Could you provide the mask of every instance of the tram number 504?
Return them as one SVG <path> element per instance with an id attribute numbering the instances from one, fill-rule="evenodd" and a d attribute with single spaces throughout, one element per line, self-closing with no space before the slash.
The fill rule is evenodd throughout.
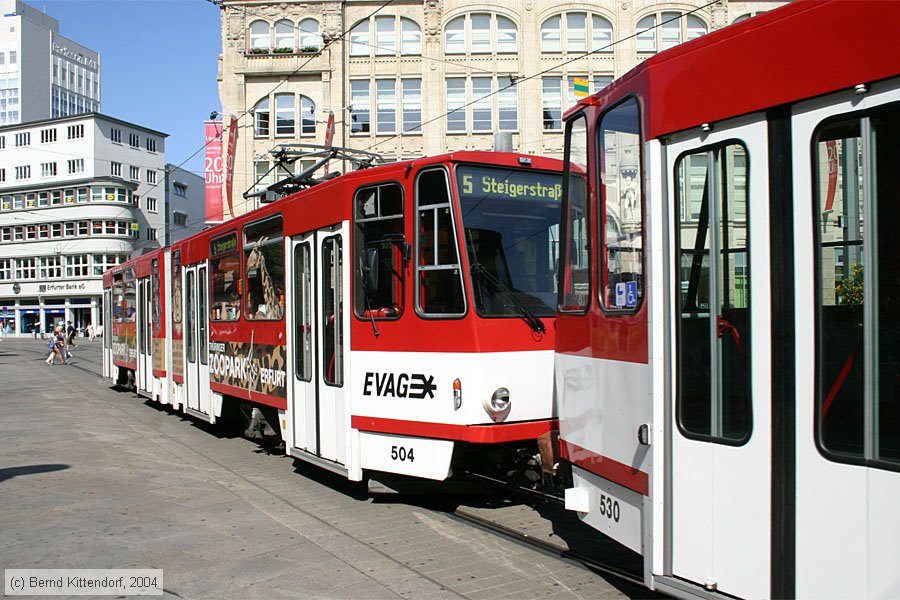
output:
<path id="1" fill-rule="evenodd" d="M 392 460 L 398 460 L 402 462 L 414 462 L 414 449 L 412 448 L 407 449 L 407 448 L 400 446 L 391 446 L 391 456 Z"/>
<path id="2" fill-rule="evenodd" d="M 601 515 L 605 516 L 613 521 L 618 523 L 620 519 L 620 507 L 618 501 L 604 494 L 600 494 L 600 500 L 599 507 Z"/>

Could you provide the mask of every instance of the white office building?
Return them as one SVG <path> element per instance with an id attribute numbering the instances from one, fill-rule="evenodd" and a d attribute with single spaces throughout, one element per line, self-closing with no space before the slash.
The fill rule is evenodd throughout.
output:
<path id="1" fill-rule="evenodd" d="M 18 0 L 0 0 L 0 93 L 0 126 L 100 111 L 100 57 L 98 53 L 60 35 L 58 20 Z"/>
<path id="2" fill-rule="evenodd" d="M 172 229 L 171 219 L 180 213 L 185 223 L 202 221 L 202 178 L 177 171 L 166 178 L 165 145 L 166 134 L 100 114 L 86 114 L 0 127 L 0 321 L 5 321 L 10 334 L 30 334 L 38 325 L 44 332 L 61 321 L 71 320 L 81 327 L 101 324 L 102 274 L 108 267 L 163 243 L 168 230 L 184 235 L 191 231 L 186 227 Z M 173 193 L 167 193 L 167 182 Z"/>

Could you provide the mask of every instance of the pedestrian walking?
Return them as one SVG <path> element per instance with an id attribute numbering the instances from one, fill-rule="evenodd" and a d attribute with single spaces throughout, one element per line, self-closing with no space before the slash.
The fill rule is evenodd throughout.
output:
<path id="1" fill-rule="evenodd" d="M 65 349 L 65 337 L 62 326 L 58 325 L 48 339 L 48 345 L 49 353 L 45 361 L 50 366 L 54 365 L 57 357 L 65 364 L 69 364 L 67 355 Z"/>
<path id="2" fill-rule="evenodd" d="M 95 338 L 95 334 L 94 329 L 92 323 L 90 323 L 86 326 L 85 330 L 87 335 L 90 342 L 93 342 Z"/>
<path id="3" fill-rule="evenodd" d="M 77 334 L 77 331 L 73 323 L 69 320 L 66 332 L 66 347 L 70 346 L 76 349 L 78 348 L 74 341 Z"/>

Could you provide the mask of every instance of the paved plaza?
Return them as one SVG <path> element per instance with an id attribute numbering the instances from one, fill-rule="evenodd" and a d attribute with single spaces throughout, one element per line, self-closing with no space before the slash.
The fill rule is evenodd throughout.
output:
<path id="1" fill-rule="evenodd" d="M 4 568 L 163 569 L 167 598 L 426 598 L 626 598 L 642 594 L 578 566 L 462 523 L 423 502 L 395 497 L 372 499 L 360 487 L 277 454 L 243 438 L 231 436 L 149 403 L 131 393 L 116 391 L 99 375 L 101 342 L 82 342 L 69 366 L 45 366 L 41 340 L 9 338 L 0 342 L 0 564 Z"/>

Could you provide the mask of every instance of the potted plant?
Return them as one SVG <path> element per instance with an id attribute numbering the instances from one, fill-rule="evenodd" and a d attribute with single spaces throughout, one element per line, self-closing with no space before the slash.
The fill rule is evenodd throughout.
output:
<path id="1" fill-rule="evenodd" d="M 302 53 L 315 53 L 319 52 L 319 47 L 315 45 L 308 45 L 302 47 L 301 50 Z"/>

